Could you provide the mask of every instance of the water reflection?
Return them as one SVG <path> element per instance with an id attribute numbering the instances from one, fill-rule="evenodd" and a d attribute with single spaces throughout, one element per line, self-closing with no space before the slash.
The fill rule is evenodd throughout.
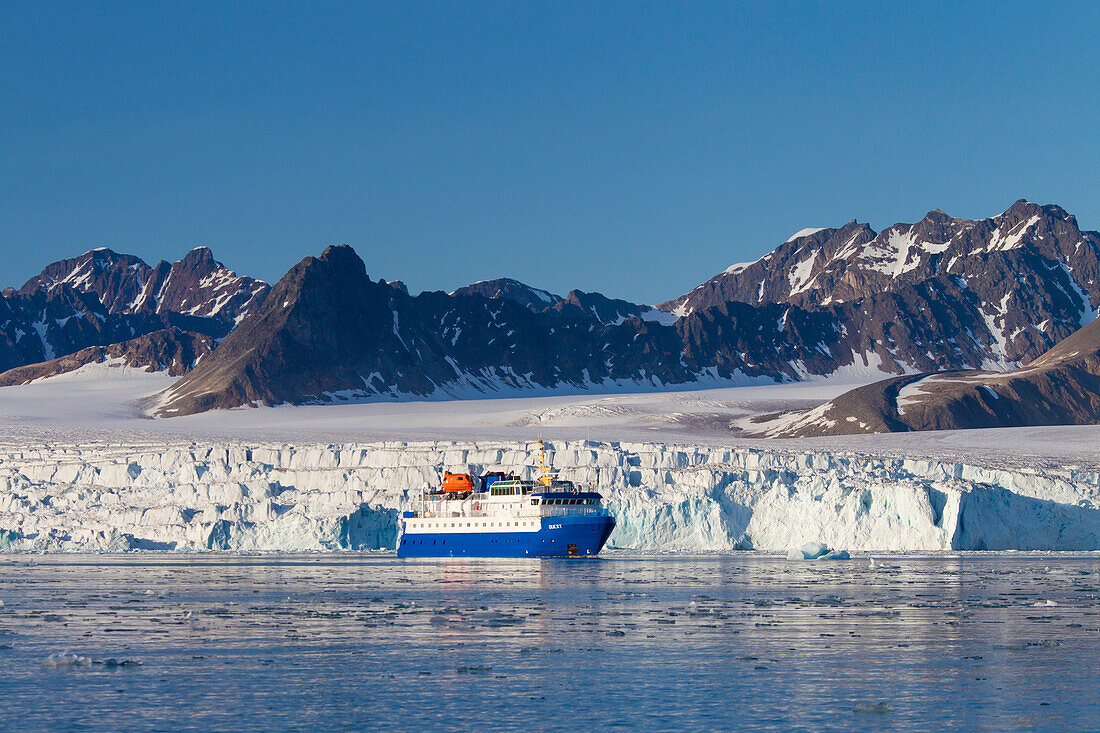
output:
<path id="1" fill-rule="evenodd" d="M 413 727 L 572 729 L 579 726 L 702 729 L 738 726 L 795 729 L 1092 728 L 1096 699 L 1100 557 L 972 554 L 907 557 L 800 563 L 754 554 L 714 557 L 608 557 L 598 560 L 399 560 L 385 555 L 291 556 L 4 556 L 0 561 L 0 659 L 5 663 L 8 718 L 21 728 L 214 729 Z M 103 663 L 107 658 L 140 660 L 142 666 L 47 667 L 43 661 L 62 650 Z"/>

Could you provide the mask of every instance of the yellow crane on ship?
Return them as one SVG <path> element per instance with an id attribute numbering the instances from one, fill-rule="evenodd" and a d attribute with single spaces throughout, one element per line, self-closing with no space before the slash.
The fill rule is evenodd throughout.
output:
<path id="1" fill-rule="evenodd" d="M 538 439 L 539 449 L 539 469 L 540 475 L 537 480 L 542 486 L 551 487 L 553 480 L 553 476 L 550 469 L 546 463 L 546 454 L 545 445 L 540 435 Z"/>

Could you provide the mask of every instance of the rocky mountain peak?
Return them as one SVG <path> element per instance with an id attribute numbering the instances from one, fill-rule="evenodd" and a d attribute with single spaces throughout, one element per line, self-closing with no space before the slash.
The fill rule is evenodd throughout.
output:
<path id="1" fill-rule="evenodd" d="M 189 251 L 178 263 L 183 267 L 200 268 L 207 271 L 211 271 L 221 265 L 214 258 L 212 250 L 208 247 L 204 246 L 198 246 Z"/>
<path id="2" fill-rule="evenodd" d="M 384 279 L 380 279 L 379 282 L 392 288 L 406 295 L 409 295 L 409 291 L 407 286 L 402 280 L 394 280 L 388 281 Z"/>
<path id="3" fill-rule="evenodd" d="M 593 318 L 601 324 L 621 324 L 626 318 L 639 317 L 645 312 L 649 311 L 651 307 L 634 304 L 624 300 L 609 298 L 599 293 L 581 291 L 574 289 L 569 292 L 564 300 L 554 305 L 554 309 L 560 312 L 567 312 L 570 308 L 581 312 L 586 318 Z"/>
<path id="4" fill-rule="evenodd" d="M 365 264 L 352 247 L 346 244 L 327 246 L 317 260 L 333 267 L 348 267 L 354 270 L 356 275 L 366 276 Z"/>
<path id="5" fill-rule="evenodd" d="M 481 281 L 455 290 L 452 294 L 457 296 L 476 295 L 491 299 L 502 299 L 509 300 L 535 311 L 540 311 L 564 300 L 561 296 L 548 291 L 539 289 L 510 278 L 499 278 L 490 280 Z"/>

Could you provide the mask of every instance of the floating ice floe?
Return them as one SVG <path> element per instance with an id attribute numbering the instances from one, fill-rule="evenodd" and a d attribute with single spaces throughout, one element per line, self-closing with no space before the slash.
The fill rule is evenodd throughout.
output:
<path id="1" fill-rule="evenodd" d="M 64 652 L 60 652 L 51 655 L 43 662 L 43 666 L 55 669 L 61 669 L 90 666 L 93 662 L 92 658 Z"/>
<path id="2" fill-rule="evenodd" d="M 101 660 L 68 652 L 60 652 L 51 655 L 43 662 L 43 666 L 53 669 L 66 669 L 84 667 L 89 667 L 93 665 L 102 665 L 108 669 L 132 668 L 139 667 L 143 664 L 140 660 L 129 658 L 116 658 L 112 657 Z"/>
<path id="3" fill-rule="evenodd" d="M 126 658 L 122 659 L 108 658 L 101 663 L 108 669 L 127 668 L 140 667 L 143 663 L 139 660 Z"/>
<path id="4" fill-rule="evenodd" d="M 795 548 L 788 551 L 787 555 L 787 559 L 792 561 L 809 560 L 845 560 L 850 559 L 849 552 L 842 550 L 838 551 L 830 549 L 825 543 L 819 542 L 810 542 L 805 544 L 800 548 Z"/>

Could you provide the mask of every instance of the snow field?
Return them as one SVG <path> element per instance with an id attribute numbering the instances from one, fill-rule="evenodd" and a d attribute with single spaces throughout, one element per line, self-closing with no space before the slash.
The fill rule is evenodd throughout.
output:
<path id="1" fill-rule="evenodd" d="M 851 550 L 1026 549 L 1100 550 L 1100 475 L 1096 471 L 1031 467 L 1007 468 L 945 461 L 871 457 L 845 452 L 679 446 L 659 443 L 557 442 L 551 446 L 550 462 L 563 478 L 601 490 L 618 521 L 610 546 L 648 552 L 725 552 L 748 549 L 785 552 L 811 541 Z M 539 447 L 535 442 L 422 442 L 337 443 L 333 445 L 173 443 L 26 446 L 0 444 L 0 549 L 96 551 L 137 549 L 298 551 L 348 549 L 392 549 L 396 544 L 398 515 L 424 486 L 438 486 L 440 471 L 502 469 L 533 477 Z"/>

